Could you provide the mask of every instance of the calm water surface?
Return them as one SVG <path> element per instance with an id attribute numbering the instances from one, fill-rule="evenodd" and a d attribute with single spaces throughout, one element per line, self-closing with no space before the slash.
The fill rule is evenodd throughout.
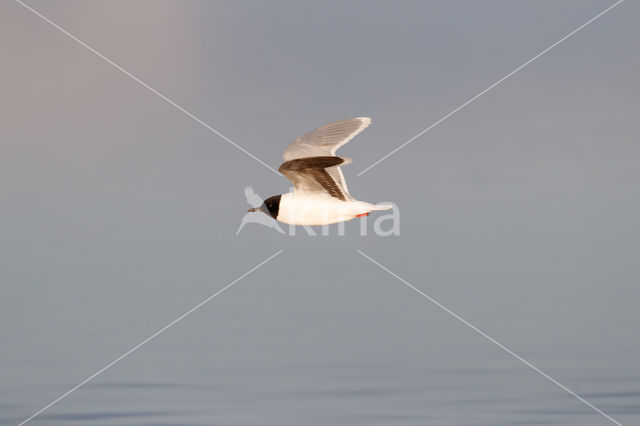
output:
<path id="1" fill-rule="evenodd" d="M 303 281 L 304 270 L 292 271 L 291 280 L 276 280 L 285 259 L 279 259 L 224 293 L 31 421 L 37 425 L 329 425 L 606 425 L 608 420 L 416 294 L 371 269 L 361 282 L 327 281 L 318 276 Z M 119 292 L 103 292 L 99 304 L 89 290 L 66 283 L 66 292 L 76 291 L 79 299 L 98 303 L 93 306 L 69 302 L 56 291 L 22 309 L 14 309 L 9 319 L 14 327 L 3 328 L 10 344 L 3 349 L 0 424 L 14 425 L 60 395 L 216 289 L 204 280 L 176 289 L 167 278 L 156 286 L 118 287 Z M 582 349 L 593 335 L 577 326 L 572 343 L 540 348 L 540 341 L 528 343 L 526 323 L 511 327 L 505 321 L 497 328 L 500 340 L 509 342 L 540 367 L 624 424 L 634 424 L 640 417 L 640 379 L 633 354 L 618 357 L 616 365 L 607 363 L 606 351 L 595 352 Z M 541 327 L 551 331 L 555 325 L 546 321 Z"/>

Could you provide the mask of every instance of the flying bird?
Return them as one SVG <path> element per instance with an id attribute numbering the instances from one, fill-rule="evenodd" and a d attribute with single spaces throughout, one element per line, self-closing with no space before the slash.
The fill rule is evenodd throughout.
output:
<path id="1" fill-rule="evenodd" d="M 351 220 L 357 217 L 367 216 L 372 211 L 392 209 L 392 205 L 377 205 L 357 200 L 349 194 L 346 182 L 340 167 L 351 162 L 350 158 L 335 156 L 336 151 L 370 125 L 371 121 L 370 117 L 357 117 L 328 124 L 302 135 L 289 144 L 283 155 L 285 162 L 281 164 L 278 170 L 294 184 L 293 192 L 269 197 L 263 203 L 248 210 L 250 212 L 261 212 L 281 222 L 294 225 L 324 225 Z"/>
<path id="2" fill-rule="evenodd" d="M 247 212 L 243 217 L 240 225 L 236 233 L 237 236 L 243 227 L 248 223 L 257 223 L 274 229 L 283 234 L 284 232 L 276 221 L 269 217 L 262 215 L 253 215 Z M 251 186 L 247 186 L 244 190 L 246 200 L 252 207 L 257 208 L 263 203 L 263 199 L 255 192 Z"/>

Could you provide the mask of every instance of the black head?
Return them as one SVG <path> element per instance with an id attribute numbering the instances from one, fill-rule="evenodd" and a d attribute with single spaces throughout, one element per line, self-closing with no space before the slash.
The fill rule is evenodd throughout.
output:
<path id="1" fill-rule="evenodd" d="M 261 211 L 271 216 L 272 218 L 277 219 L 279 208 L 280 203 L 281 195 L 276 195 L 266 199 L 260 207 L 256 208 L 249 209 L 249 211 Z"/>

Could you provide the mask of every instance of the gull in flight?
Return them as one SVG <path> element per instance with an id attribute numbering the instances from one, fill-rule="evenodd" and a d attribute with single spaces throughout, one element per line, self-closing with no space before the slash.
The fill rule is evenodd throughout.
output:
<path id="1" fill-rule="evenodd" d="M 392 209 L 392 205 L 377 205 L 357 200 L 350 195 L 340 167 L 351 162 L 348 158 L 335 155 L 337 149 L 348 142 L 372 123 L 370 117 L 357 117 L 328 124 L 302 135 L 289 144 L 283 155 L 285 162 L 281 164 L 278 170 L 294 184 L 293 192 L 269 197 L 260 205 L 248 210 L 250 212 L 261 212 L 281 222 L 294 225 L 324 225 L 351 220 L 357 217 L 368 216 L 371 211 Z"/>

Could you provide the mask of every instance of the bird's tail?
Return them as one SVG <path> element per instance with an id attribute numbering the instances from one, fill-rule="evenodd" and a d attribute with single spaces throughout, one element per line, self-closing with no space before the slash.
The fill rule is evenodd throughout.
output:
<path id="1" fill-rule="evenodd" d="M 372 211 L 377 211 L 388 210 L 393 209 L 393 206 L 388 204 L 381 204 L 377 205 L 372 205 Z"/>

